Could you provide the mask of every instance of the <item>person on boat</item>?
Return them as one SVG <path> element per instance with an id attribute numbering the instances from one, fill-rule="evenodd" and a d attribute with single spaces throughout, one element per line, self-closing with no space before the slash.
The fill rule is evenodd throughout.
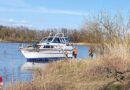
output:
<path id="1" fill-rule="evenodd" d="M 89 49 L 89 57 L 93 58 L 94 50 L 93 46 L 92 48 L 91 46 Z"/>
<path id="2" fill-rule="evenodd" d="M 73 52 L 74 59 L 75 58 L 77 58 L 78 51 L 76 47 Z"/>
<path id="3" fill-rule="evenodd" d="M 66 57 L 68 57 L 68 53 L 66 49 L 65 52 Z"/>
<path id="4" fill-rule="evenodd" d="M 35 41 L 33 44 L 34 49 L 35 48 L 37 48 L 37 43 Z"/>

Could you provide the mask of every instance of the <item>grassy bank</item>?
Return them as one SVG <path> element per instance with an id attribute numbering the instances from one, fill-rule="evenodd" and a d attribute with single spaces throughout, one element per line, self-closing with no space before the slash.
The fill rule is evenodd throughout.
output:
<path id="1" fill-rule="evenodd" d="M 78 43 L 72 43 L 73 45 L 86 46 L 102 46 L 100 44 L 96 43 L 89 43 L 82 42 Z"/>
<path id="2" fill-rule="evenodd" d="M 130 53 L 128 52 L 128 48 L 121 45 L 119 45 L 115 47 L 110 47 L 110 52 L 103 55 L 94 59 L 88 59 L 90 60 L 85 59 L 81 60 L 76 59 L 74 60 L 64 60 L 50 63 L 44 70 L 40 69 L 36 70 L 34 74 L 34 80 L 29 82 L 30 83 L 20 82 L 16 83 L 16 84 L 9 87 L 4 88 L 10 90 L 128 90 L 130 87 Z"/>

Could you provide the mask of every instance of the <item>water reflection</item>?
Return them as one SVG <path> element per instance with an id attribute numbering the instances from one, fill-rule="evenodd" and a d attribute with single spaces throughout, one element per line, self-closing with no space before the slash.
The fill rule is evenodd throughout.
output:
<path id="1" fill-rule="evenodd" d="M 22 80 L 29 81 L 31 79 L 32 71 L 21 71 L 21 67 L 24 63 L 25 61 L 26 63 L 26 60 L 20 52 L 18 51 L 19 45 L 18 43 L 0 43 L 0 76 L 4 77 L 3 78 L 3 80 L 5 83 L 14 81 L 18 80 Z"/>
<path id="2" fill-rule="evenodd" d="M 6 58 L 7 53 L 5 49 L 3 53 L 5 58 Z"/>
<path id="3" fill-rule="evenodd" d="M 21 70 L 28 70 L 40 68 L 45 68 L 46 67 L 48 63 L 36 63 L 30 62 L 26 62 L 24 63 L 26 64 L 22 65 Z"/>

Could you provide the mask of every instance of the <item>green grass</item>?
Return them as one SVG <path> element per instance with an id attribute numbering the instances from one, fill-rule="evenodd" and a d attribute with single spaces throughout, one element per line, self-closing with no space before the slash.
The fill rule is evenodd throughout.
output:
<path id="1" fill-rule="evenodd" d="M 122 84 L 114 84 L 110 85 L 108 89 L 105 90 L 122 90 L 121 85 Z"/>

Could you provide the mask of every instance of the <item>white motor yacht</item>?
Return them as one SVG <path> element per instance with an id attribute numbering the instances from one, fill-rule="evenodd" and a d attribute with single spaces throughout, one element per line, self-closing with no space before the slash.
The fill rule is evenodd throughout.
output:
<path id="1" fill-rule="evenodd" d="M 72 59 L 73 55 L 73 48 L 71 44 L 69 43 L 69 39 L 63 36 L 65 35 L 63 33 L 59 33 L 53 36 L 51 34 L 47 37 L 40 41 L 42 42 L 39 43 L 31 46 L 25 47 L 27 48 L 21 47 L 20 46 L 20 50 L 25 57 L 26 59 L 27 57 L 27 62 L 48 62 L 52 61 L 61 60 L 67 58 Z"/>

